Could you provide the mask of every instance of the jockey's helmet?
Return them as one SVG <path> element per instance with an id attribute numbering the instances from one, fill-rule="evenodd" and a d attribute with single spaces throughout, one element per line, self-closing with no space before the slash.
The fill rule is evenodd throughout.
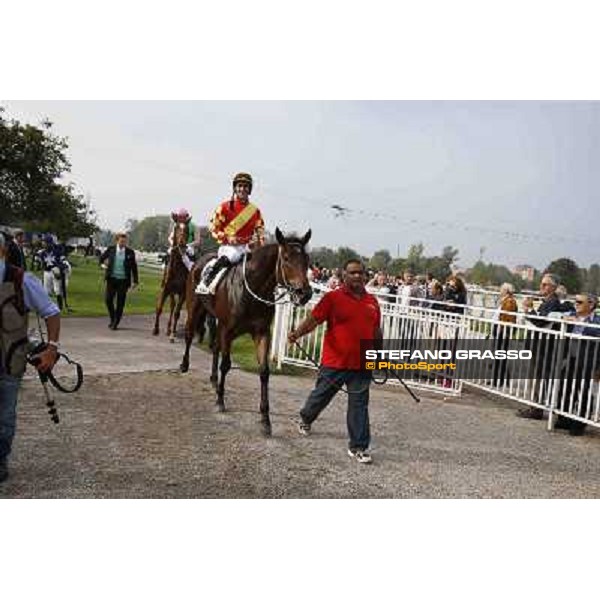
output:
<path id="1" fill-rule="evenodd" d="M 187 209 L 183 208 L 179 208 L 178 210 L 171 213 L 172 219 L 177 222 L 184 222 L 188 221 L 191 217 Z"/>
<path id="2" fill-rule="evenodd" d="M 251 175 L 247 173 L 239 173 L 234 176 L 233 182 L 233 189 L 235 190 L 236 185 L 239 183 L 247 183 L 249 186 L 249 192 L 252 192 L 253 181 Z"/>

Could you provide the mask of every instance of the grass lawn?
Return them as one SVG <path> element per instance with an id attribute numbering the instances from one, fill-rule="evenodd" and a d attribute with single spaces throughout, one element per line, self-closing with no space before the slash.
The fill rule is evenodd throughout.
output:
<path id="1" fill-rule="evenodd" d="M 73 267 L 68 288 L 68 302 L 71 312 L 62 314 L 66 318 L 71 317 L 105 316 L 107 312 L 104 302 L 104 270 L 99 267 L 97 259 L 90 257 L 84 257 L 72 255 L 68 258 Z M 140 266 L 139 271 L 140 286 L 134 291 L 127 294 L 126 313 L 131 314 L 152 314 L 155 309 L 156 300 L 162 275 L 161 271 Z M 41 278 L 41 272 L 34 272 L 34 274 Z"/>
<path id="2" fill-rule="evenodd" d="M 63 312 L 63 318 L 76 317 L 91 317 L 106 316 L 107 312 L 104 302 L 104 270 L 99 267 L 96 258 L 72 255 L 68 258 L 73 267 L 68 290 L 68 303 L 71 309 L 69 313 Z M 126 314 L 154 314 L 157 296 L 159 291 L 163 272 L 156 269 L 139 266 L 139 273 L 140 286 L 134 291 L 127 294 Z M 232 358 L 243 370 L 258 372 L 254 345 L 250 336 L 244 335 L 234 341 L 232 352 Z M 282 371 L 276 371 L 277 374 L 306 374 L 307 370 L 296 367 L 284 365 Z M 41 272 L 33 273 L 41 278 Z M 203 347 L 207 349 L 206 341 Z"/>

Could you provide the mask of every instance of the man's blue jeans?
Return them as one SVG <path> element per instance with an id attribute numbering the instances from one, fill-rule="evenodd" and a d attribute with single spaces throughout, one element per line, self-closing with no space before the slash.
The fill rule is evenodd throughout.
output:
<path id="1" fill-rule="evenodd" d="M 371 380 L 370 373 L 353 370 L 340 370 L 321 366 L 315 387 L 300 412 L 300 416 L 305 423 L 311 424 L 326 407 L 345 383 L 348 393 L 347 423 L 349 438 L 349 448 L 354 450 L 358 449 L 363 450 L 368 449 L 370 442 L 370 430 L 368 409 L 369 395 L 369 388 Z"/>
<path id="2" fill-rule="evenodd" d="M 0 460 L 5 459 L 10 453 L 15 432 L 16 422 L 16 409 L 18 392 L 21 381 L 21 377 L 15 377 L 7 375 L 0 375 Z"/>

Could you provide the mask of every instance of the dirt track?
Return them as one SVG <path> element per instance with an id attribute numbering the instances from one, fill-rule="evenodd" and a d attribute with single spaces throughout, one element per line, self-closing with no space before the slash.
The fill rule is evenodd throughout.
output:
<path id="1" fill-rule="evenodd" d="M 374 465 L 360 466 L 346 457 L 345 398 L 340 394 L 314 426 L 314 435 L 308 438 L 298 437 L 292 422 L 313 381 L 312 377 L 272 377 L 271 398 L 273 437 L 265 440 L 258 425 L 258 376 L 233 369 L 228 379 L 227 413 L 215 413 L 213 392 L 207 381 L 209 356 L 195 348 L 192 355 L 192 373 L 183 375 L 175 371 L 182 352 L 181 342 L 171 346 L 165 336 L 152 338 L 148 316 L 124 320 L 125 330 L 109 332 L 103 319 L 65 319 L 62 339 L 66 350 L 82 361 L 88 374 L 83 389 L 72 397 L 54 394 L 63 422 L 53 426 L 44 409 L 41 388 L 35 380 L 26 381 L 20 400 L 18 430 L 11 462 L 11 478 L 0 487 L 0 497 L 40 498 L 251 497 L 367 498 L 372 497 L 600 497 L 600 435 L 596 432 L 574 439 L 561 432 L 548 433 L 542 423 L 516 419 L 512 403 L 471 395 L 452 401 L 424 397 L 419 406 L 401 391 L 373 389 L 371 406 Z"/>

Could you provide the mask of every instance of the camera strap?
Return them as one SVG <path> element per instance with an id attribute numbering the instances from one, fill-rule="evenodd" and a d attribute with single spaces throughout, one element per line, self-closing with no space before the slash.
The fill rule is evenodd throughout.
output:
<path id="1" fill-rule="evenodd" d="M 48 379 L 53 386 L 58 390 L 63 393 L 73 393 L 79 390 L 83 382 L 83 369 L 80 363 L 72 360 L 64 353 L 58 353 L 58 358 L 57 363 L 63 357 L 70 365 L 75 365 L 76 371 L 76 380 L 75 385 L 71 388 L 66 388 L 61 385 L 56 379 L 53 375 L 51 371 L 46 374 Z"/>

